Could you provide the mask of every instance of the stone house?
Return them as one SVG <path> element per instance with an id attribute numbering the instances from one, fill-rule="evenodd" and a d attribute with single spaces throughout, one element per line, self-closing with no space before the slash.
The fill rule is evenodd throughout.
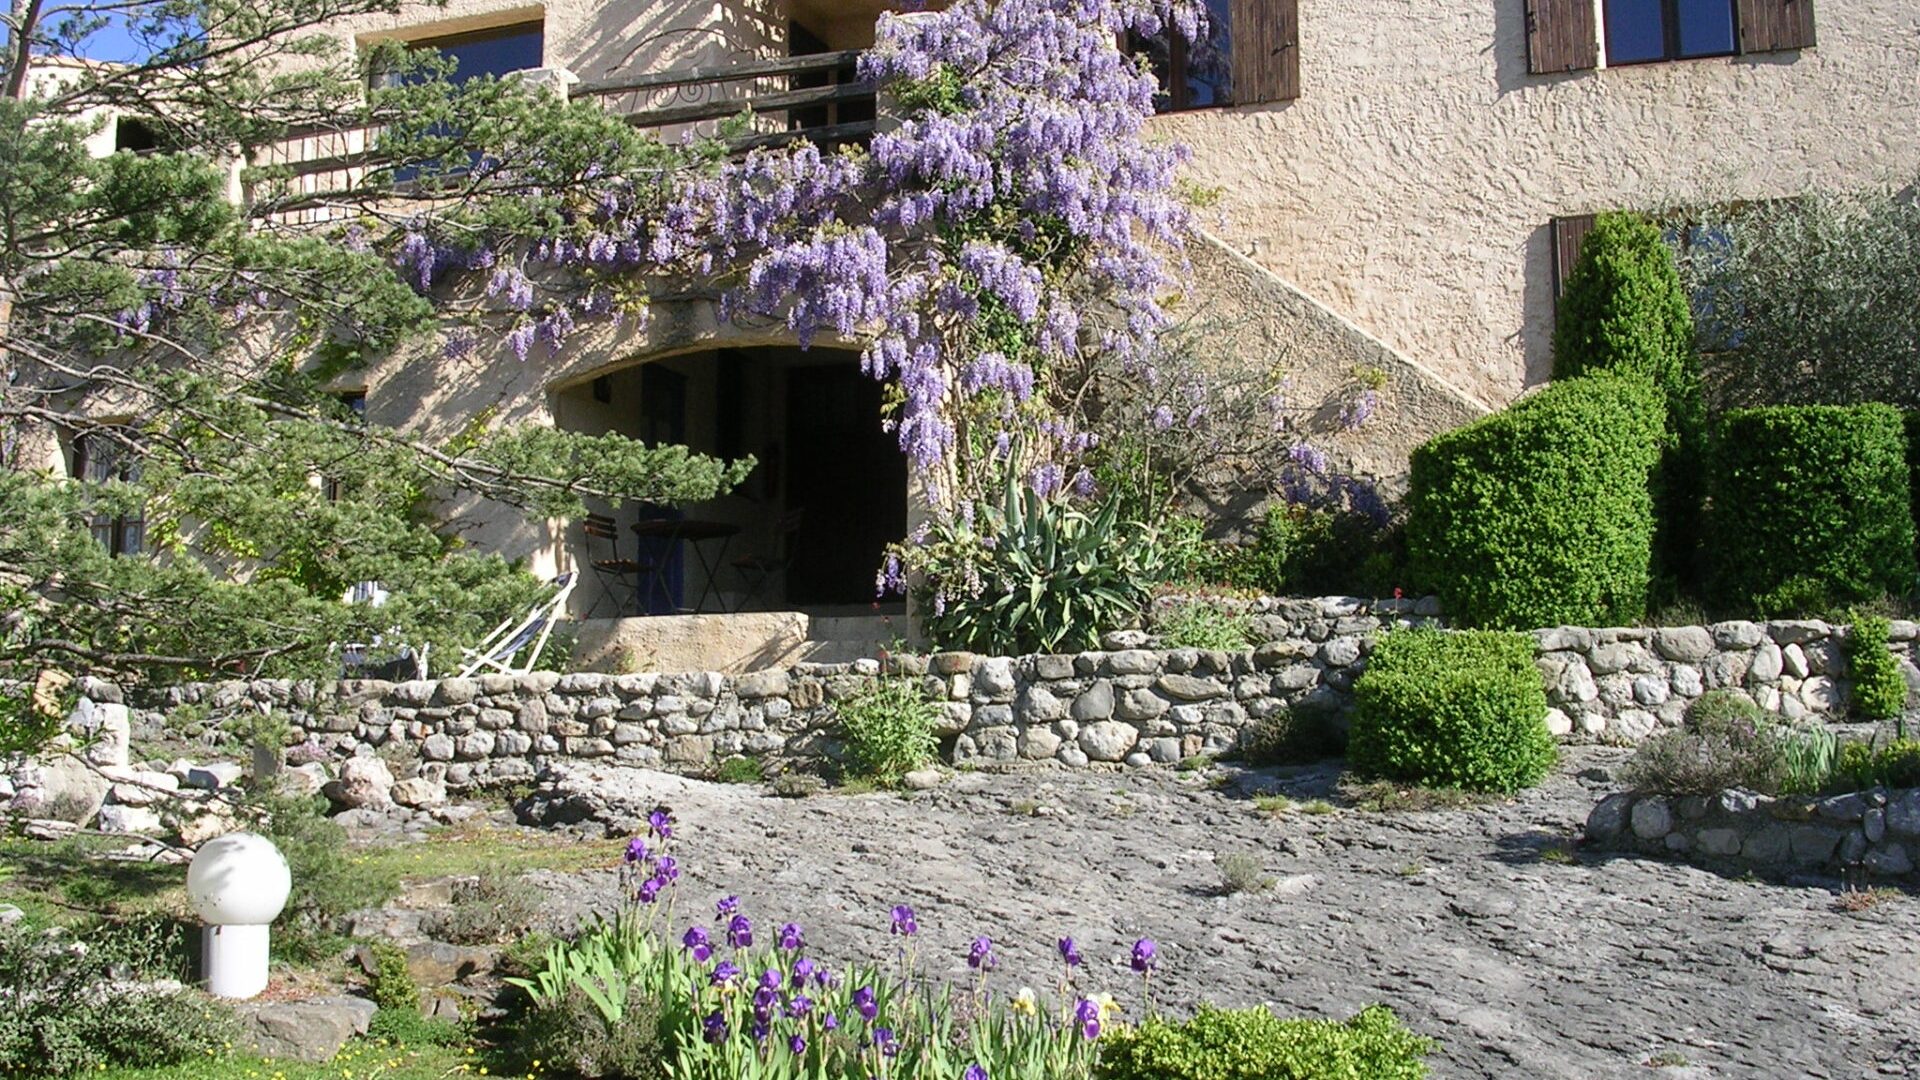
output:
<path id="1" fill-rule="evenodd" d="M 1136 42 L 1162 75 L 1165 93 L 1155 132 L 1192 148 L 1191 178 L 1220 192 L 1192 258 L 1194 304 L 1217 315 L 1229 352 L 1286 368 L 1298 393 L 1329 396 L 1364 368 L 1384 383 L 1375 420 L 1330 447 L 1352 468 L 1392 478 L 1418 441 L 1504 403 L 1546 379 L 1557 289 L 1592 213 L 1909 183 L 1920 169 L 1920 9 L 1900 0 L 1675 0 L 1375 0 L 1303 5 L 1297 0 L 1209 0 L 1216 28 L 1205 47 Z M 879 425 L 876 388 L 858 375 L 853 342 L 823 342 L 802 353 L 780 329 L 728 325 L 700 302 L 660 312 L 645 328 L 582 332 L 560 358 L 520 364 L 505 348 L 447 360 L 378 362 L 344 386 L 372 420 L 447 434 L 474 415 L 685 442 L 701 452 L 757 455 L 763 465 L 739 492 L 688 514 L 713 527 L 710 541 L 636 538 L 637 509 L 605 507 L 621 555 L 666 565 L 665 579 L 634 594 L 589 578 L 574 598 L 580 616 L 756 606 L 780 612 L 733 624 L 730 648 L 768 663 L 820 628 L 792 611 L 846 620 L 841 633 L 877 639 L 870 583 L 881 545 L 904 534 L 911 511 L 905 471 Z M 655 0 L 647 4 L 457 0 L 337 27 L 356 48 L 390 37 L 455 54 L 464 73 L 538 70 L 529 77 L 639 113 L 667 134 L 724 115 L 752 96 L 770 141 L 791 128 L 858 140 L 875 124 L 875 101 L 849 80 L 850 51 L 869 45 L 885 0 Z M 532 525 L 476 505 L 454 509 L 469 537 L 550 572 L 603 560 L 605 538 L 572 521 Z M 588 623 L 587 648 L 609 662 L 668 664 L 674 652 L 672 620 L 603 619 Z M 322 173 L 350 146 L 318 138 L 293 140 L 274 158 Z M 751 580 L 731 562 L 740 554 L 778 557 L 778 580 Z"/>

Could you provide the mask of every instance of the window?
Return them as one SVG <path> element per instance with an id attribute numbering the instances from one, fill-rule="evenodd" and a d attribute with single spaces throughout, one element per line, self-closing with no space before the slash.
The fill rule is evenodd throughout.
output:
<path id="1" fill-rule="evenodd" d="M 72 443 L 72 476 L 92 484 L 102 484 L 114 481 L 133 482 L 140 478 L 140 460 L 118 436 L 102 433 L 89 433 L 76 436 Z M 144 550 L 144 518 L 138 511 L 125 514 L 98 513 L 89 516 L 89 528 L 95 539 L 113 555 L 136 554 Z"/>
<path id="2" fill-rule="evenodd" d="M 1163 112 L 1285 100 L 1299 96 L 1298 43 L 1298 0 L 1206 0 L 1207 26 L 1201 40 L 1190 42 L 1171 29 L 1149 37 L 1129 36 L 1128 50 L 1147 59 L 1159 84 L 1155 110 Z"/>
<path id="3" fill-rule="evenodd" d="M 1612 66 L 1667 60 L 1732 55 L 1737 51 L 1733 0 L 1605 0 L 1605 18 L 1607 61 Z"/>
<path id="4" fill-rule="evenodd" d="M 480 77 L 500 77 L 514 72 L 542 67 L 544 57 L 544 25 L 539 20 L 484 30 L 411 40 L 406 43 L 409 50 L 429 50 L 453 61 L 455 66 L 448 80 L 456 84 Z M 376 81 L 384 81 L 387 77 L 376 75 Z"/>

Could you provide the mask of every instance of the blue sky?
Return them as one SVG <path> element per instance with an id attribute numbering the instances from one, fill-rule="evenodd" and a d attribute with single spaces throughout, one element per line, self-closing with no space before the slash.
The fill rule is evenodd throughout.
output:
<path id="1" fill-rule="evenodd" d="M 141 59 L 144 53 L 129 34 L 123 22 L 116 21 L 90 37 L 83 45 L 82 54 L 91 59 L 126 62 Z M 8 36 L 4 31 L 0 31 L 0 40 L 5 40 Z"/>

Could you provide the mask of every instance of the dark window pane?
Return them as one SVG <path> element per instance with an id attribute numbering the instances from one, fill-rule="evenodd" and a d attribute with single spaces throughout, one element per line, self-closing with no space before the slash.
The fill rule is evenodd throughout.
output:
<path id="1" fill-rule="evenodd" d="M 1705 56 L 1730 54 L 1735 51 L 1734 20 L 1731 0 L 1675 0 L 1678 23 L 1678 52 L 1681 57 Z"/>
<path id="2" fill-rule="evenodd" d="M 1230 82 L 1231 35 L 1229 0 L 1209 0 L 1206 6 L 1207 24 L 1205 35 L 1186 49 L 1186 64 L 1187 106 L 1193 108 L 1228 104 L 1232 100 Z"/>
<path id="3" fill-rule="evenodd" d="M 543 25 L 526 24 L 502 30 L 420 42 L 420 46 L 434 49 L 458 64 L 450 80 L 457 83 L 481 76 L 499 76 L 513 72 L 541 67 L 543 59 Z"/>
<path id="4" fill-rule="evenodd" d="M 1662 0 L 1606 0 L 1605 7 L 1607 58 L 1609 64 L 1623 64 L 1664 59 L 1666 51 L 1662 12 Z"/>

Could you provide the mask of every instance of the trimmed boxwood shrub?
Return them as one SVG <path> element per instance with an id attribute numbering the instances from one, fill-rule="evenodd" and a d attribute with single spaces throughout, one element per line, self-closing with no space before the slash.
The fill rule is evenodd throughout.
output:
<path id="1" fill-rule="evenodd" d="M 1915 581 L 1914 530 L 1902 414 L 1888 405 L 1867 404 L 1847 406 L 1785 406 L 1735 410 L 1724 414 L 1716 430 L 1711 515 L 1715 599 L 1731 609 L 1753 609 L 1768 615 L 1820 612 L 1838 605 L 1907 593 Z"/>
<path id="2" fill-rule="evenodd" d="M 1463 625 L 1522 629 L 1566 624 L 1616 625 L 1636 622 L 1645 616 L 1654 526 L 1649 480 L 1664 443 L 1664 412 L 1657 389 L 1646 378 L 1608 375 L 1560 381 L 1500 412 L 1430 440 L 1412 454 L 1407 542 L 1415 582 L 1439 595 L 1448 613 Z"/>
<path id="3" fill-rule="evenodd" d="M 1355 707 L 1349 735 L 1348 758 L 1357 770 L 1389 779 L 1422 785 L 1508 793 L 1538 783 L 1556 760 L 1555 743 L 1545 724 L 1548 703 L 1530 638 L 1513 632 L 1408 629 L 1387 634 L 1376 647 L 1354 689 Z"/>
<path id="4" fill-rule="evenodd" d="M 1423 1059 L 1432 1043 L 1406 1029 L 1391 1011 L 1381 1005 L 1367 1008 L 1346 1022 L 1312 1019 L 1280 1019 L 1264 1006 L 1230 1011 L 1203 1005 L 1191 1020 L 1180 1023 L 1154 1018 L 1133 1029 L 1121 1029 L 1103 1038 L 1095 1076 L 1101 1080 L 1420 1080 L 1429 1074 Z"/>
<path id="5" fill-rule="evenodd" d="M 1853 686 L 1853 704 L 1856 712 L 1869 719 L 1883 720 L 1900 716 L 1904 711 L 1909 691 L 1897 659 L 1890 649 L 1890 623 L 1886 618 L 1877 616 L 1858 616 L 1853 621 L 1846 638 L 1846 647 Z"/>
<path id="6" fill-rule="evenodd" d="M 1656 563 L 1672 588 L 1695 580 L 1704 493 L 1701 473 L 1705 451 L 1705 410 L 1691 309 L 1672 254 L 1659 226 L 1639 214 L 1601 213 L 1584 241 L 1559 303 L 1553 347 L 1553 378 L 1559 380 L 1603 372 L 1639 374 L 1651 379 L 1662 393 L 1670 436 L 1654 485 L 1656 513 Z"/>

